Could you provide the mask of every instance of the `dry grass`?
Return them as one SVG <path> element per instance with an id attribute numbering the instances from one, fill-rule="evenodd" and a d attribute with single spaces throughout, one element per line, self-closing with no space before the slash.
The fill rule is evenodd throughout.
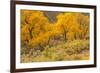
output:
<path id="1" fill-rule="evenodd" d="M 89 40 L 76 40 L 72 41 L 69 42 L 65 43 L 64 43 L 54 46 L 50 48 L 49 48 L 47 45 L 43 51 L 36 50 L 38 51 L 33 51 L 33 53 L 31 54 L 22 54 L 21 57 L 21 62 L 25 63 L 30 62 L 41 62 L 56 61 L 65 61 L 80 60 L 88 60 L 89 58 Z"/>

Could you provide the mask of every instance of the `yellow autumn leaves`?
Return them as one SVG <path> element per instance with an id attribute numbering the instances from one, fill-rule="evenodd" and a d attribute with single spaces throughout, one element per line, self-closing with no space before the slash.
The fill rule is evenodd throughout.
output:
<path id="1" fill-rule="evenodd" d="M 53 21 L 55 22 L 50 22 L 50 18 L 47 15 L 48 12 L 44 11 L 25 10 L 24 10 L 21 10 L 21 62 L 28 62 L 45 61 L 50 61 L 67 60 L 74 60 L 74 58 L 72 59 L 68 59 L 69 54 L 65 51 L 68 51 L 68 48 L 67 46 L 70 45 L 67 43 L 71 43 L 76 42 L 74 43 L 81 42 L 82 44 L 82 46 L 81 47 L 77 47 L 81 44 L 79 43 L 77 46 L 73 45 L 69 48 L 71 50 L 72 50 L 76 47 L 77 50 L 74 50 L 74 52 L 77 52 L 78 49 L 81 49 L 83 50 L 82 53 L 85 49 L 86 53 L 90 54 L 89 53 L 88 51 L 89 49 L 89 14 L 87 13 L 83 13 L 65 12 L 59 12 L 59 13 L 55 15 L 56 20 Z M 75 53 L 71 53 L 72 57 L 79 55 Z M 84 44 L 80 41 L 83 41 L 87 43 L 88 44 Z M 63 51 L 58 55 L 59 51 Z M 63 57 L 60 60 L 59 56 Z M 49 58 L 50 54 L 53 58 L 53 60 L 50 56 Z M 25 58 L 28 56 L 30 58 Z M 86 47 L 84 48 L 82 49 L 82 47 Z M 52 50 L 54 51 L 49 51 Z M 49 55 L 47 54 L 50 53 Z M 58 57 L 57 59 L 55 58 Z M 41 59 L 43 60 L 38 60 Z M 79 53 L 81 53 L 80 51 Z M 64 57 L 63 55 L 64 53 Z M 72 48 L 73 46 L 73 49 Z M 57 52 L 56 51 L 57 49 Z M 88 56 L 89 58 L 89 55 Z"/>

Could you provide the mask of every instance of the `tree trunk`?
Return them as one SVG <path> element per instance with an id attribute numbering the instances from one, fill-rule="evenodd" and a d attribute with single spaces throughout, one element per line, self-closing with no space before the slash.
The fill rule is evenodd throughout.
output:
<path id="1" fill-rule="evenodd" d="M 44 49 L 44 48 L 40 43 L 39 45 L 40 49 L 38 50 L 43 51 Z"/>
<path id="2" fill-rule="evenodd" d="M 66 32 L 64 32 L 63 36 L 64 34 L 64 40 L 66 43 L 67 39 L 66 36 Z"/>

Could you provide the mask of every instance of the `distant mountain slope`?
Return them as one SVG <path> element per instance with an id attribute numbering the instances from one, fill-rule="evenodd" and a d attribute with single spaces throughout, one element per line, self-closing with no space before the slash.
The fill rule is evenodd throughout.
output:
<path id="1" fill-rule="evenodd" d="M 52 23 L 56 22 L 56 16 L 60 13 L 62 12 L 52 11 L 46 11 L 44 12 L 45 16 L 47 16 L 50 22 Z"/>

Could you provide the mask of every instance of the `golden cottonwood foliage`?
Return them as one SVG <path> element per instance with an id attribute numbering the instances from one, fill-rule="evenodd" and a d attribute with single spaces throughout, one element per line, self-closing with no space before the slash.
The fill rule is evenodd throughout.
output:
<path id="1" fill-rule="evenodd" d="M 59 45 L 63 44 L 63 45 L 69 42 L 72 42 L 76 40 L 88 40 L 89 42 L 89 14 L 83 13 L 79 13 L 65 12 L 61 12 L 56 15 L 56 21 L 53 22 L 55 23 L 50 22 L 50 21 L 46 15 L 46 12 L 45 11 L 41 11 L 25 10 L 21 10 L 21 54 L 25 57 L 26 54 L 32 55 L 31 61 L 39 61 L 34 57 L 42 57 L 45 55 L 40 55 L 41 53 L 43 54 L 46 50 L 46 52 L 50 52 L 48 50 L 50 47 L 51 49 L 58 46 Z M 46 58 L 42 60 L 44 61 L 49 60 L 50 62 L 50 58 L 46 57 Z M 63 50 L 65 50 L 62 48 L 58 48 Z M 56 55 L 53 53 L 54 55 L 52 56 L 56 56 L 57 54 Z M 71 46 L 71 49 L 73 52 L 72 48 Z M 67 55 L 68 57 L 68 54 L 64 54 Z M 89 49 L 89 48 L 90 47 L 86 48 Z M 65 51 L 61 52 L 63 53 Z M 87 46 L 90 44 L 86 45 Z M 24 63 L 23 59 L 22 60 Z M 81 46 L 80 48 L 82 48 Z M 35 50 L 35 54 L 34 52 Z M 36 53 L 37 51 L 37 55 Z M 34 58 L 34 60 L 32 59 Z"/>

